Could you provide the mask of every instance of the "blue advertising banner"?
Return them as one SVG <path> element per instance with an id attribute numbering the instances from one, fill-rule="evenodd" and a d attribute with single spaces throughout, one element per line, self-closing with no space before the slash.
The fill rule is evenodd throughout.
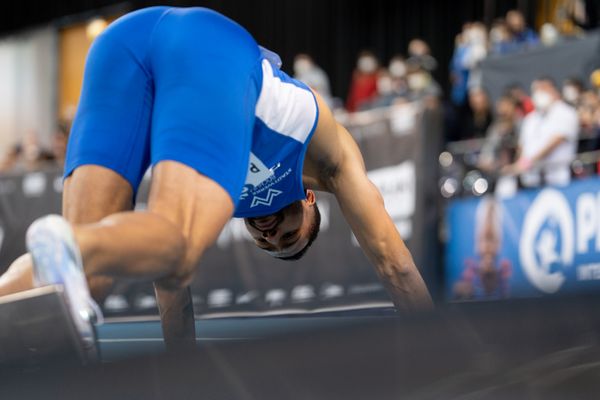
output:
<path id="1" fill-rule="evenodd" d="M 543 189 L 522 191 L 508 199 L 498 199 L 492 196 L 457 200 L 450 204 L 447 215 L 449 236 L 446 251 L 446 285 L 448 300 L 477 300 L 540 296 L 595 290 L 600 289 L 600 178 L 587 178 L 563 188 L 549 187 Z"/>

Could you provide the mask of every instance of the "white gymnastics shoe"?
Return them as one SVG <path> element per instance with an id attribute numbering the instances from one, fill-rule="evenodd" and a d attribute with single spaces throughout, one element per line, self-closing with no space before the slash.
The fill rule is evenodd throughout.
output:
<path id="1" fill-rule="evenodd" d="M 28 229 L 26 236 L 26 242 L 27 248 L 33 259 L 34 269 L 34 282 L 36 286 L 59 285 L 64 287 L 68 304 L 74 321 L 86 348 L 95 347 L 95 338 L 94 323 L 101 324 L 103 319 L 102 313 L 96 302 L 92 299 L 84 272 L 79 248 L 75 240 L 73 231 L 70 225 L 63 217 L 56 215 L 49 215 L 34 221 Z"/>

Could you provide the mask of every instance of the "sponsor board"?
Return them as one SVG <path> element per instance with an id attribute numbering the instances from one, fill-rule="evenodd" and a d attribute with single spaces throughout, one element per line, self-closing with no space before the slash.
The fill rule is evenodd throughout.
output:
<path id="1" fill-rule="evenodd" d="M 451 299 L 482 299 L 550 295 L 600 289 L 600 178 L 589 178 L 562 188 L 550 187 L 537 190 L 522 191 L 512 198 L 502 200 L 491 197 L 455 201 L 449 206 L 447 217 L 449 232 L 446 256 L 447 295 Z"/>

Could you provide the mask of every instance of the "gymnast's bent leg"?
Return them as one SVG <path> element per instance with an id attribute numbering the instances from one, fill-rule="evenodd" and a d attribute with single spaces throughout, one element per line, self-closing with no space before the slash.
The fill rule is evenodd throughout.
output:
<path id="1" fill-rule="evenodd" d="M 93 165 L 86 165 L 79 168 L 69 177 L 65 180 L 63 194 L 63 207 L 62 214 L 71 224 L 85 224 L 94 223 L 109 215 L 119 212 L 127 211 L 132 209 L 132 188 L 126 180 L 116 173 L 104 167 Z M 33 275 L 32 262 L 30 254 L 25 254 L 16 260 L 9 268 L 5 274 L 0 277 L 0 294 L 9 294 L 32 288 L 33 284 Z M 101 302 L 112 288 L 113 279 L 109 277 L 88 277 L 88 283 L 93 296 L 96 300 Z"/>
<path id="2" fill-rule="evenodd" d="M 148 210 L 140 212 L 122 211 L 130 201 L 131 190 L 128 184 L 115 173 L 98 166 L 79 167 L 67 181 L 65 189 L 65 217 L 70 220 L 88 278 L 103 277 L 130 278 L 142 280 L 153 280 L 163 278 L 162 287 L 174 289 L 188 284 L 196 263 L 205 248 L 212 243 L 233 212 L 233 205 L 230 197 L 217 183 L 182 164 L 164 161 L 155 166 L 151 188 Z M 22 256 L 16 263 L 21 271 L 19 283 L 12 283 L 21 290 L 33 287 L 31 271 L 27 256 Z M 114 187 L 109 193 L 101 188 L 108 183 Z M 19 290 L 8 290 L 3 285 L 4 295 Z M 98 179 L 99 171 L 106 176 Z M 97 219 L 101 214 L 107 214 L 104 218 Z M 15 271 L 7 275 L 20 275 Z M 103 193 L 106 199 L 97 196 Z M 120 184 L 122 189 L 114 190 Z M 188 240 L 194 243 L 188 247 Z"/>

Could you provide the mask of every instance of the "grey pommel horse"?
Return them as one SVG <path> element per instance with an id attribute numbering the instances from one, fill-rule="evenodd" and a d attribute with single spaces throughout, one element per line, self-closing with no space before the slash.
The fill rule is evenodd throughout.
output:
<path id="1" fill-rule="evenodd" d="M 0 367 L 49 365 L 53 363 L 68 364 L 89 364 L 97 362 L 99 357 L 95 334 L 92 342 L 86 342 L 80 335 L 72 318 L 62 285 L 53 285 L 36 288 L 15 294 L 0 297 Z"/>

